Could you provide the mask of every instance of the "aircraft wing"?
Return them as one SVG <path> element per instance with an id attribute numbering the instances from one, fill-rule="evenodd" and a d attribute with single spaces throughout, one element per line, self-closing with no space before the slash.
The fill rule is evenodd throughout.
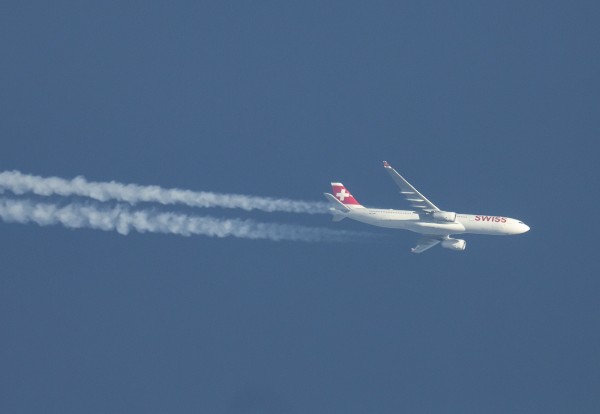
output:
<path id="1" fill-rule="evenodd" d="M 423 237 L 418 240 L 417 245 L 417 246 L 411 249 L 411 252 L 416 253 L 421 253 L 433 247 L 442 241 L 439 239 L 430 238 L 426 237 Z"/>
<path id="2" fill-rule="evenodd" d="M 384 167 L 398 186 L 400 187 L 401 193 L 410 203 L 411 206 L 425 211 L 439 211 L 441 210 L 424 196 L 409 183 L 393 168 L 384 160 Z"/>

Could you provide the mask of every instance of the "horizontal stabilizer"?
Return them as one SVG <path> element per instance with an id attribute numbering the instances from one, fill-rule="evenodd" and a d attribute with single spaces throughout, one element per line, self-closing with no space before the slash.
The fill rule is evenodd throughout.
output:
<path id="1" fill-rule="evenodd" d="M 324 193 L 324 195 L 329 202 L 332 208 L 338 211 L 345 213 L 351 210 L 350 209 L 350 208 L 345 205 L 341 202 L 335 197 L 331 194 L 327 193 Z"/>

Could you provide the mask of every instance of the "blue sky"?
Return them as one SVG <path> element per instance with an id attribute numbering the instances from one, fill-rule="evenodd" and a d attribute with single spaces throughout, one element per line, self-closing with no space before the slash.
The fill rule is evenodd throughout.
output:
<path id="1" fill-rule="evenodd" d="M 597 240 L 599 102 L 598 6 L 593 2 L 314 2 L 33 2 L 0 5 L 0 44 L 4 59 L 0 69 L 0 170 L 103 180 L 319 201 L 331 181 L 342 181 L 362 204 L 393 209 L 406 206 L 380 164 L 385 158 L 435 204 L 447 210 L 522 218 L 533 230 L 516 237 L 465 236 L 469 245 L 463 254 L 436 248 L 420 256 L 408 253 L 417 237 L 409 232 L 384 232 L 383 240 L 349 244 L 278 242 L 117 233 L 0 223 L 0 330 L 0 411 L 15 413 L 45 412 L 384 413 L 567 412 L 594 413 L 600 411 L 600 321 Z M 210 215 L 366 231 L 361 223 L 331 223 L 328 217 L 209 210 Z"/>

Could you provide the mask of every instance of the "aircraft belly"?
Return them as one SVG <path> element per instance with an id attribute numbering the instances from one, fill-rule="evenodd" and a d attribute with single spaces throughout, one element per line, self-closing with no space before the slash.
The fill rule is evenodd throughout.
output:
<path id="1" fill-rule="evenodd" d="M 378 216 L 361 213 L 359 214 L 354 214 L 350 213 L 349 217 L 357 221 L 376 226 L 386 228 L 403 229 L 422 234 L 435 235 L 444 235 L 462 233 L 465 231 L 465 227 L 459 222 L 449 223 L 444 223 L 423 221 L 412 219 L 402 219 L 392 216 Z"/>
<path id="2" fill-rule="evenodd" d="M 501 224 L 495 223 L 468 222 L 464 224 L 467 233 L 475 234 L 492 235 L 501 235 L 508 234 Z"/>
<path id="3" fill-rule="evenodd" d="M 406 228 L 406 220 L 388 219 L 365 218 L 364 222 L 366 223 L 380 227 L 391 228 Z"/>
<path id="4" fill-rule="evenodd" d="M 465 232 L 465 226 L 458 222 L 450 223 L 423 222 L 415 222 L 410 230 L 415 231 L 422 234 L 441 235 L 445 235 L 461 233 Z"/>
<path id="5" fill-rule="evenodd" d="M 399 219 L 395 217 L 384 217 L 367 214 L 354 214 L 350 213 L 349 218 L 350 218 L 363 223 L 380 227 L 388 228 L 405 229 L 407 228 L 407 223 L 412 220 Z"/>

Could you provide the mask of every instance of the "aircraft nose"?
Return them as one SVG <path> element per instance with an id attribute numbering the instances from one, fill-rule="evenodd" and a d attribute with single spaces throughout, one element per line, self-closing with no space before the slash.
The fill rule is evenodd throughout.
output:
<path id="1" fill-rule="evenodd" d="M 521 228 L 521 233 L 524 233 L 529 231 L 530 229 L 531 228 L 527 225 L 523 223 L 522 222 L 520 226 Z"/>

